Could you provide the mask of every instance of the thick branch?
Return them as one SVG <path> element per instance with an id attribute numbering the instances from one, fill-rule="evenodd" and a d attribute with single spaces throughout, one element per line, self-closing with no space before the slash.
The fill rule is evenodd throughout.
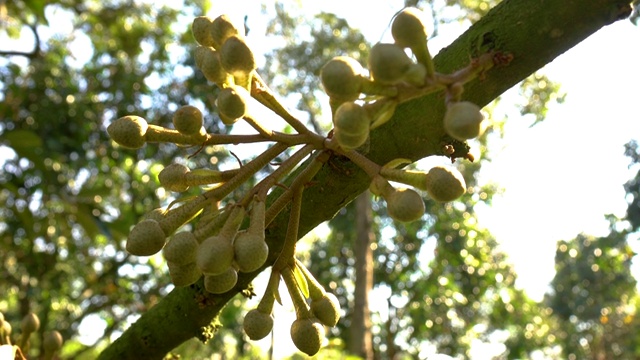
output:
<path id="1" fill-rule="evenodd" d="M 483 79 L 478 79 L 467 85 L 463 97 L 482 106 L 494 99 L 511 87 L 603 27 L 630 14 L 630 1 L 614 0 L 551 0 L 545 1 L 505 0 L 448 47 L 442 50 L 435 59 L 436 69 L 443 73 L 449 73 L 467 65 L 472 55 L 490 48 L 512 54 L 514 59 L 508 66 L 491 69 Z M 101 359 L 159 359 L 179 344 L 195 336 L 202 337 L 202 328 L 208 325 L 228 300 L 245 288 L 258 272 L 250 274 L 242 274 L 235 289 L 221 296 L 205 295 L 201 285 L 176 289 L 146 313 L 114 343 L 101 354 Z M 415 160 L 434 155 L 441 155 L 442 141 L 447 138 L 442 127 L 444 104 L 442 94 L 434 94 L 400 105 L 392 120 L 372 133 L 368 157 L 380 165 L 396 158 L 407 158 Z M 332 216 L 368 187 L 369 178 L 345 158 L 333 157 L 314 178 L 313 185 L 305 190 L 300 232 L 304 234 Z M 271 251 L 278 252 L 286 230 L 288 215 L 286 210 L 266 229 Z M 595 68 L 600 64 L 581 64 L 587 68 Z M 269 262 L 275 260 L 275 253 L 270 257 Z"/>

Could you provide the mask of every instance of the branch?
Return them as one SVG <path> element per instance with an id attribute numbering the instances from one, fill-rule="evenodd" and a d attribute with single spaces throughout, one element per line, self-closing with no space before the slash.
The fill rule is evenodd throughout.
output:
<path id="1" fill-rule="evenodd" d="M 484 77 L 466 85 L 464 98 L 483 106 L 514 85 L 603 27 L 631 14 L 630 0 L 554 0 L 546 1 L 504 0 L 448 47 L 442 50 L 434 59 L 438 72 L 450 73 L 467 65 L 471 56 L 477 54 L 478 49 L 491 49 L 509 53 L 514 56 L 509 66 L 491 69 Z M 195 336 L 206 339 L 208 326 L 227 301 L 244 289 L 260 271 L 250 274 L 240 274 L 237 287 L 224 295 L 206 295 L 200 282 L 191 287 L 177 288 L 146 313 L 117 340 L 101 354 L 101 359 L 160 359 L 173 348 Z M 397 158 L 421 159 L 428 156 L 441 155 L 442 141 L 447 139 L 442 123 L 445 107 L 442 94 L 433 94 L 401 104 L 397 109 L 393 118 L 371 134 L 369 158 L 380 165 Z M 305 190 L 299 234 L 305 234 L 319 224 L 333 217 L 335 213 L 368 187 L 370 179 L 347 159 L 335 156 L 314 177 L 313 185 Z M 283 211 L 267 229 L 267 238 L 272 254 L 267 263 L 274 262 L 287 229 L 288 211 Z M 591 64 L 592 69 L 600 64 Z"/>
<path id="2" fill-rule="evenodd" d="M 4 51 L 0 51 L 0 56 L 23 56 L 28 58 L 33 59 L 40 55 L 40 38 L 37 31 L 36 23 L 27 25 L 27 27 L 31 29 L 34 35 L 34 48 L 31 52 L 11 51 L 12 50 Z"/>

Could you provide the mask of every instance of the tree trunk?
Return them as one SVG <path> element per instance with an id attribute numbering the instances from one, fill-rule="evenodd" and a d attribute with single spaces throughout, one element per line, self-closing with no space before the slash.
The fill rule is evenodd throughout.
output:
<path id="1" fill-rule="evenodd" d="M 482 79 L 476 79 L 465 86 L 464 99 L 483 106 L 526 77 L 603 27 L 631 14 L 630 0 L 504 0 L 447 48 L 443 49 L 434 59 L 436 69 L 442 73 L 449 73 L 467 65 L 480 44 L 514 55 L 508 66 L 490 69 Z M 172 349 L 185 341 L 195 337 L 205 340 L 212 336 L 216 329 L 211 324 L 226 302 L 244 289 L 260 271 L 240 275 L 236 288 L 226 294 L 214 295 L 205 292 L 201 281 L 195 285 L 174 290 L 155 306 L 148 311 L 100 355 L 100 359 L 160 359 Z M 445 108 L 442 94 L 432 94 L 400 105 L 391 120 L 371 133 L 370 151 L 366 156 L 380 164 L 399 158 L 415 160 L 434 155 L 442 155 L 442 141 L 447 138 L 441 122 Z M 322 222 L 332 218 L 336 212 L 368 187 L 370 180 L 359 168 L 343 159 L 334 157 L 319 172 L 304 193 L 299 236 L 303 235 Z M 272 252 L 267 264 L 272 264 L 281 249 L 288 222 L 288 211 L 284 211 L 267 229 L 267 240 Z M 593 64 L 586 60 L 580 65 L 596 74 L 603 64 Z M 274 191 L 270 199 L 278 195 L 282 191 Z"/>
<path id="2" fill-rule="evenodd" d="M 354 250 L 355 256 L 355 276 L 354 305 L 350 329 L 351 334 L 349 348 L 350 352 L 361 357 L 366 360 L 372 360 L 374 356 L 373 350 L 369 304 L 369 294 L 373 287 L 373 253 L 371 245 L 375 240 L 375 235 L 372 228 L 373 224 L 373 216 L 371 204 L 371 194 L 366 191 L 356 198 L 356 238 Z"/>

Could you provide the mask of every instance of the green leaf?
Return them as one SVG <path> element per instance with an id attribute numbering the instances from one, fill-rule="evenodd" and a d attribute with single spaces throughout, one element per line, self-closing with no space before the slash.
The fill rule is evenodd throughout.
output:
<path id="1" fill-rule="evenodd" d="M 309 298 L 309 289 L 308 284 L 306 278 L 304 274 L 296 264 L 293 268 L 293 273 L 299 288 L 304 296 L 305 298 Z"/>

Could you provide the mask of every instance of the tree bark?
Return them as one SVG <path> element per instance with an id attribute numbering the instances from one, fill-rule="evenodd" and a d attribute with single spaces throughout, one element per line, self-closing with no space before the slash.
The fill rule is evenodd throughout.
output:
<path id="1" fill-rule="evenodd" d="M 477 52 L 478 44 L 512 54 L 514 59 L 508 66 L 491 69 L 482 79 L 476 79 L 465 86 L 464 99 L 483 106 L 526 77 L 603 27 L 631 14 L 630 0 L 505 0 L 434 58 L 436 69 L 442 73 L 448 73 L 468 65 L 471 55 Z M 228 293 L 220 295 L 207 294 L 200 283 L 191 287 L 177 288 L 146 313 L 101 354 L 100 359 L 160 359 L 175 347 L 194 336 L 204 340 L 213 336 L 214 327 L 210 325 L 228 300 L 245 289 L 258 272 L 240 275 L 237 287 Z M 447 138 L 441 123 L 445 108 L 442 94 L 432 94 L 400 105 L 391 120 L 371 133 L 370 150 L 367 156 L 380 165 L 397 158 L 416 160 L 429 156 L 442 155 L 442 141 Z M 319 224 L 333 217 L 335 213 L 368 187 L 370 179 L 354 165 L 342 158 L 334 157 L 315 177 L 311 186 L 305 189 L 299 235 L 305 234 Z M 272 263 L 280 250 L 288 222 L 288 211 L 284 211 L 267 229 L 268 242 L 273 253 L 267 263 Z M 589 64 L 589 59 L 585 59 L 584 68 L 596 69 L 603 64 Z"/>
<path id="2" fill-rule="evenodd" d="M 371 204 L 371 195 L 368 190 L 356 197 L 356 237 L 354 249 L 355 259 L 355 280 L 354 303 L 350 329 L 351 334 L 349 348 L 350 352 L 361 357 L 366 360 L 373 360 L 374 356 L 372 338 L 369 304 L 369 295 L 373 287 L 373 253 L 371 245 L 375 240 L 375 235 L 372 228 L 373 224 L 373 216 Z"/>

